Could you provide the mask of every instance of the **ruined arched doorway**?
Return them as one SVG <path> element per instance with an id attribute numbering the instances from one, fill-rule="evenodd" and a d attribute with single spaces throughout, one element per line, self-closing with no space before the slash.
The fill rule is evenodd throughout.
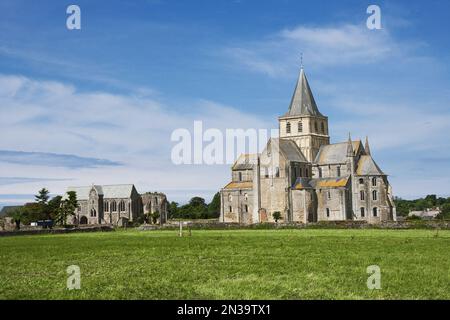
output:
<path id="1" fill-rule="evenodd" d="M 80 224 L 83 225 L 88 223 L 88 221 L 87 217 L 83 216 L 80 218 Z"/>

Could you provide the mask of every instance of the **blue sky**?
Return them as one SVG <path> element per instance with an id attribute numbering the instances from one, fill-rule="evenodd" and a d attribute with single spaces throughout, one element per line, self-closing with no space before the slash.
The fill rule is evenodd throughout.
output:
<path id="1" fill-rule="evenodd" d="M 177 1 L 152 0 L 132 1 L 42 1 L 0 0 L 0 184 L 0 205 L 17 202 L 45 185 L 55 194 L 64 192 L 68 184 L 84 184 L 135 183 L 140 191 L 162 190 L 173 200 L 182 202 L 196 194 L 209 198 L 229 180 L 229 166 L 175 166 L 170 164 L 171 132 L 177 128 L 192 128 L 194 120 L 203 120 L 206 126 L 214 128 L 277 128 L 276 117 L 286 112 L 298 72 L 300 51 L 304 53 L 304 66 L 319 108 L 329 118 L 332 142 L 342 141 L 350 131 L 355 139 L 369 135 L 373 157 L 390 177 L 395 195 L 410 198 L 433 193 L 450 196 L 450 109 L 450 38 L 450 4 L 447 0 L 437 1 Z M 75 3 L 81 7 L 81 30 L 69 31 L 66 27 L 66 7 Z M 366 29 L 367 6 L 375 3 L 381 7 L 382 30 Z"/>

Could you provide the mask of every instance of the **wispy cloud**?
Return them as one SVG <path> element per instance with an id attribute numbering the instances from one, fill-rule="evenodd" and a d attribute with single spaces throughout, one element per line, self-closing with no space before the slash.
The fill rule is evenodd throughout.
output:
<path id="1" fill-rule="evenodd" d="M 30 152 L 16 151 L 0 150 L 0 162 L 4 162 L 23 165 L 42 166 L 59 167 L 63 167 L 75 169 L 84 168 L 92 168 L 106 166 L 118 166 L 122 165 L 121 163 L 105 159 L 101 159 L 76 156 L 77 155 L 62 154 L 38 152 Z"/>
<path id="2" fill-rule="evenodd" d="M 202 120 L 205 128 L 216 128 L 222 130 L 229 128 L 270 128 L 277 125 L 275 119 L 268 120 L 213 101 L 200 99 L 183 104 L 184 109 L 192 110 L 179 115 L 179 107 L 163 104 L 149 96 L 125 95 L 114 94 L 105 91 L 81 92 L 74 86 L 54 81 L 41 81 L 17 75 L 0 75 L 0 125 L 2 132 L 0 150 L 0 176 L 53 177 L 60 179 L 73 179 L 72 185 L 135 183 L 141 193 L 150 190 L 173 190 L 174 186 L 179 190 L 219 190 L 229 179 L 229 166 L 177 166 L 171 163 L 171 150 L 174 144 L 170 139 L 172 131 L 178 128 L 185 128 L 192 131 L 194 120 Z M 34 193 L 45 184 L 52 193 L 63 193 L 68 183 L 62 180 L 36 181 L 13 185 L 0 185 L 0 193 Z M 173 197 L 180 198 L 179 193 Z"/>
<path id="3" fill-rule="evenodd" d="M 68 181 L 72 179 L 62 179 L 46 178 L 42 178 L 22 177 L 0 177 L 0 185 L 10 185 L 28 183 L 40 182 L 59 181 Z M 1 196 L 0 194 L 0 198 L 1 200 Z"/>
<path id="4" fill-rule="evenodd" d="M 225 54 L 242 65 L 254 71 L 266 74 L 273 77 L 289 75 L 293 65 L 299 65 L 301 51 L 303 53 L 309 67 L 315 68 L 322 67 L 365 64 L 376 62 L 398 54 L 420 44 L 400 44 L 394 40 L 387 29 L 372 31 L 362 25 L 345 24 L 336 26 L 322 27 L 299 26 L 295 28 L 282 30 L 261 40 L 235 44 L 225 48 Z"/>

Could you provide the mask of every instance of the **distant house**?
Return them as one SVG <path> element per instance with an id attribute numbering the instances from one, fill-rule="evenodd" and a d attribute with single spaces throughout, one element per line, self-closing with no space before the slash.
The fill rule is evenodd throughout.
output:
<path id="1" fill-rule="evenodd" d="M 435 219 L 438 214 L 439 216 L 440 212 L 440 208 L 438 207 L 436 208 L 428 208 L 424 210 L 420 211 L 410 211 L 408 215 L 409 217 L 416 216 L 421 218 L 427 220 Z"/>

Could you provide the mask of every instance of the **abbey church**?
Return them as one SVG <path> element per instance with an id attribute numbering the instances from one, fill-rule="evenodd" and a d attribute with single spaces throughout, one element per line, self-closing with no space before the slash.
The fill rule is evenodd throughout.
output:
<path id="1" fill-rule="evenodd" d="M 372 156 L 367 136 L 364 144 L 359 140 L 352 140 L 350 136 L 346 142 L 330 144 L 328 118 L 319 111 L 302 67 L 287 113 L 279 117 L 279 138 L 271 138 L 261 154 L 242 154 L 232 166 L 232 181 L 221 190 L 221 210 L 220 221 L 247 224 L 274 222 L 273 213 L 279 212 L 283 223 L 309 223 L 321 221 L 357 220 L 373 223 L 396 220 L 396 211 L 391 188 L 386 175 L 375 162 Z"/>

